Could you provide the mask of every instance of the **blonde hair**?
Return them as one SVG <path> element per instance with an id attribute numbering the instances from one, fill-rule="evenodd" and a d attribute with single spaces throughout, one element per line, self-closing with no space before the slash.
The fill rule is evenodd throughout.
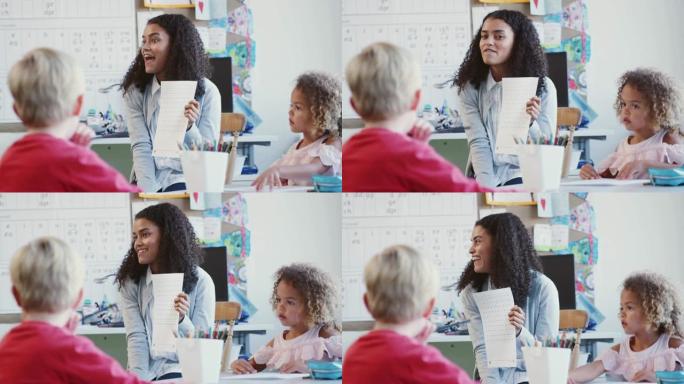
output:
<path id="1" fill-rule="evenodd" d="M 682 338 L 682 329 L 680 324 L 682 313 L 682 307 L 676 289 L 661 275 L 649 272 L 631 274 L 623 283 L 623 289 L 632 292 L 638 296 L 644 314 L 647 322 L 657 330 L 659 334 L 663 334 L 676 335 Z"/>
<path id="2" fill-rule="evenodd" d="M 13 257 L 10 263 L 10 276 L 12 284 L 17 290 L 23 310 L 27 312 L 58 312 L 69 308 L 77 298 L 80 290 L 83 286 L 85 276 L 83 259 L 76 253 L 62 240 L 49 236 L 36 239 L 21 247 Z"/>
<path id="3" fill-rule="evenodd" d="M 421 88 L 421 72 L 419 64 L 408 50 L 389 43 L 380 42 L 372 44 L 366 47 L 347 64 L 346 71 L 346 79 L 349 85 L 356 110 L 363 119 L 374 121 L 382 120 L 396 116 L 410 109 L 415 92 Z"/>
<path id="4" fill-rule="evenodd" d="M 85 93 L 85 82 L 83 73 L 79 65 L 72 56 L 62 52 L 48 48 L 37 48 L 26 53 L 21 60 L 14 64 L 9 73 L 8 78 L 9 88 L 19 111 L 21 120 L 26 124 L 35 127 L 43 127 L 63 121 L 70 116 L 78 97 Z"/>
<path id="5" fill-rule="evenodd" d="M 367 264 L 364 271 L 368 306 L 372 316 L 377 320 L 389 323 L 401 323 L 413 320 L 421 316 L 425 310 L 430 300 L 436 297 L 439 287 L 439 274 L 434 264 L 411 247 L 403 245 L 396 245 L 387 248 L 374 256 Z"/>
<path id="6" fill-rule="evenodd" d="M 341 327 L 336 319 L 339 309 L 339 304 L 337 291 L 335 285 L 329 275 L 311 264 L 301 263 L 294 263 L 290 265 L 281 267 L 275 274 L 273 289 L 271 297 L 272 310 L 276 310 L 277 305 L 276 300 L 278 284 L 282 281 L 288 283 L 301 294 L 305 301 L 306 309 L 310 320 L 318 325 L 322 324 L 335 329 L 341 332 Z"/>

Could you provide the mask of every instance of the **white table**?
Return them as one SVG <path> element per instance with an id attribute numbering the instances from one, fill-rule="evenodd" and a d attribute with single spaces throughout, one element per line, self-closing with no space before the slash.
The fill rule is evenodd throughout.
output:
<path id="1" fill-rule="evenodd" d="M 303 378 L 277 379 L 263 379 L 254 377 L 252 378 L 243 378 L 249 375 L 243 375 L 221 374 L 219 381 L 220 384 L 264 384 L 285 383 L 290 384 L 297 383 L 308 384 L 306 383 L 335 384 L 341 384 L 343 380 L 316 380 L 309 377 Z M 187 383 L 181 379 L 170 379 L 157 381 L 155 383 L 182 384 Z M 232 377 L 240 377 L 240 379 L 227 379 Z"/>
<path id="2" fill-rule="evenodd" d="M 236 180 L 231 184 L 225 186 L 224 192 L 256 192 L 256 188 L 251 185 L 252 180 Z M 316 189 L 312 186 L 285 186 L 271 189 L 266 188 L 261 191 L 264 192 L 282 192 L 286 193 L 293 192 L 312 192 Z"/>
<path id="3" fill-rule="evenodd" d="M 244 345 L 244 353 L 250 353 L 249 342 L 247 335 L 252 334 L 265 334 L 269 331 L 273 330 L 273 324 L 262 324 L 242 323 L 234 326 L 234 335 L 236 343 Z M 83 335 L 125 335 L 126 332 L 124 327 L 100 327 L 88 325 L 79 325 L 76 330 L 76 334 Z"/>
<path id="4" fill-rule="evenodd" d="M 649 180 L 619 180 L 609 179 L 587 180 L 582 180 L 577 176 L 572 176 L 562 180 L 559 190 L 561 192 L 663 192 L 667 193 L 684 191 L 684 186 L 657 186 L 643 184 Z"/>

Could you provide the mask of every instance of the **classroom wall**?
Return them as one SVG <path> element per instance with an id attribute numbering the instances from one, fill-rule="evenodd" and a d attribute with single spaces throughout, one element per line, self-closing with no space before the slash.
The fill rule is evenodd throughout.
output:
<path id="1" fill-rule="evenodd" d="M 253 107 L 263 120 L 262 124 L 254 130 L 256 134 L 275 135 L 279 138 L 269 147 L 256 146 L 255 160 L 260 171 L 282 156 L 289 147 L 296 141 L 298 136 L 289 131 L 288 114 L 290 95 L 294 81 L 299 74 L 308 70 L 321 70 L 341 75 L 341 2 L 337 0 L 252 0 L 248 2 L 253 12 L 255 27 L 254 38 L 256 42 L 257 62 L 253 75 Z"/>
<path id="2" fill-rule="evenodd" d="M 258 312 L 250 319 L 250 323 L 273 324 L 274 328 L 272 332 L 264 336 L 251 335 L 251 347 L 253 352 L 273 338 L 274 335 L 283 330 L 269 303 L 273 285 L 273 275 L 279 267 L 295 262 L 306 262 L 311 263 L 328 272 L 335 278 L 340 277 L 341 267 L 341 200 L 338 194 L 310 194 L 304 193 L 284 194 L 245 194 L 249 211 L 249 222 L 247 226 L 251 231 L 251 255 L 248 260 L 248 277 L 247 290 L 248 298 L 258 307 Z"/>
<path id="3" fill-rule="evenodd" d="M 684 266 L 681 238 L 681 221 L 684 216 L 684 193 L 590 193 L 589 198 L 596 212 L 596 235 L 599 240 L 599 259 L 595 268 L 596 304 L 606 317 L 600 328 L 605 331 L 623 332 L 617 317 L 622 281 L 631 273 L 644 270 L 650 270 L 662 274 L 675 285 L 680 296 L 680 300 L 684 300 L 684 284 L 682 277 Z"/>
<path id="4" fill-rule="evenodd" d="M 684 93 L 684 73 L 683 69 L 684 55 L 682 48 L 681 16 L 684 12 L 684 0 L 653 0 L 649 1 L 631 0 L 622 0 L 618 2 L 609 0 L 588 0 L 590 31 L 592 39 L 592 57 L 587 67 L 588 83 L 588 101 L 600 116 L 590 125 L 596 128 L 613 129 L 614 133 L 605 141 L 592 141 L 592 156 L 595 161 L 603 159 L 613 152 L 619 142 L 627 136 L 627 131 L 618 122 L 612 107 L 617 91 L 616 81 L 621 74 L 627 70 L 647 66 L 666 72 L 678 82 L 680 88 Z"/>

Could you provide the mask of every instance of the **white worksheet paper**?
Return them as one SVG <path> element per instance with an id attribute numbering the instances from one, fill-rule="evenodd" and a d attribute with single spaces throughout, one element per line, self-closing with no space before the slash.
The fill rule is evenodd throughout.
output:
<path id="1" fill-rule="evenodd" d="M 498 119 L 498 124 L 496 138 L 496 154 L 517 154 L 516 145 L 514 139 L 516 137 L 522 140 L 527 140 L 531 116 L 526 112 L 526 104 L 529 99 L 535 96 L 538 82 L 538 78 L 534 77 L 519 77 L 515 78 L 503 78 L 502 89 L 502 103 Z"/>
<path id="2" fill-rule="evenodd" d="M 515 327 L 508 320 L 508 314 L 514 305 L 511 288 L 503 288 L 474 293 L 473 296 L 480 313 L 482 319 L 485 342 L 485 346 L 487 354 L 487 363 L 489 368 L 510 367 L 516 367 L 516 352 Z"/>
<path id="3" fill-rule="evenodd" d="M 160 104 L 156 130 L 153 145 L 153 156 L 178 158 L 180 153 L 179 143 L 183 143 L 185 134 L 188 124 L 188 120 L 185 116 L 184 111 L 185 105 L 194 98 L 197 81 L 161 81 L 161 87 Z"/>
<path id="4" fill-rule="evenodd" d="M 176 352 L 176 335 L 178 328 L 179 315 L 174 306 L 174 298 L 182 291 L 183 279 L 183 273 L 170 273 L 166 274 L 153 274 L 152 279 L 154 302 L 152 312 L 153 325 L 152 340 L 152 349 L 157 353 Z"/>

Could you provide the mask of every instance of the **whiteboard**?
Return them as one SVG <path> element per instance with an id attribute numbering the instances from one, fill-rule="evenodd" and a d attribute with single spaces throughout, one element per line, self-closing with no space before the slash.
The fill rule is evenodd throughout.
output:
<path id="1" fill-rule="evenodd" d="M 448 86 L 439 90 L 433 85 L 444 83 L 451 79 L 463 60 L 471 42 L 471 33 L 470 0 L 342 0 L 342 51 L 343 69 L 347 63 L 366 46 L 374 42 L 384 41 L 393 43 L 411 51 L 422 67 L 422 97 L 420 105 L 430 104 L 434 107 L 441 107 L 445 100 L 452 109 L 456 109 L 457 103 L 456 92 Z M 348 101 L 352 97 L 346 82 L 343 88 L 343 117 L 356 117 Z"/>
<path id="2" fill-rule="evenodd" d="M 419 193 L 397 194 L 375 193 L 371 194 L 342 194 L 342 283 L 343 317 L 344 321 L 370 320 L 371 318 L 363 303 L 365 288 L 363 280 L 363 269 L 370 258 L 386 247 L 395 244 L 404 244 L 412 246 L 435 262 L 440 272 L 440 286 L 450 285 L 457 281 L 470 258 L 468 251 L 472 229 L 478 217 L 476 194 L 461 193 L 457 194 L 429 194 Z M 455 292 L 442 292 L 438 295 L 437 308 L 447 309 L 456 298 Z"/>
<path id="3" fill-rule="evenodd" d="M 106 297 L 110 303 L 117 301 L 118 295 L 113 276 L 109 277 L 103 284 L 97 284 L 93 280 L 116 272 L 131 244 L 131 219 L 130 196 L 126 193 L 32 193 L 12 194 L 0 194 L 0 313 L 19 313 L 20 309 L 16 304 L 11 294 L 11 286 L 9 274 L 9 263 L 13 255 L 20 247 L 39 236 L 50 235 L 60 238 L 76 249 L 85 258 L 86 274 L 84 289 L 84 298 L 99 303 Z"/>
<path id="4" fill-rule="evenodd" d="M 92 108 L 97 112 L 105 112 L 111 106 L 115 113 L 123 114 L 123 105 L 121 93 L 116 86 L 104 91 L 111 85 L 120 83 L 136 53 L 135 1 L 129 0 L 0 0 L 0 123 L 15 122 L 19 121 L 12 108 L 12 97 L 7 84 L 8 71 L 29 50 L 38 47 L 49 47 L 70 53 L 77 59 L 85 73 L 86 87 L 84 115 Z"/>

